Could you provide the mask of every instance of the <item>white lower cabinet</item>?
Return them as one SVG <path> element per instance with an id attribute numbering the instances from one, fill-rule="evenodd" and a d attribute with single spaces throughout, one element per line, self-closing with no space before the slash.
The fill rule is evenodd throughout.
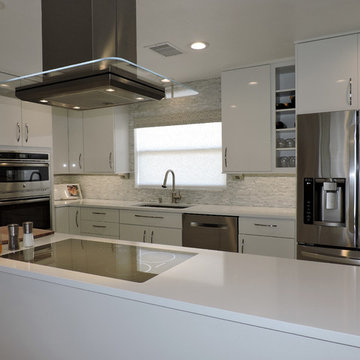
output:
<path id="1" fill-rule="evenodd" d="M 182 214 L 147 211 L 120 210 L 120 239 L 123 240 L 152 243 L 170 245 L 182 246 Z"/>
<path id="2" fill-rule="evenodd" d="M 99 208 L 89 207 L 91 208 L 82 207 L 80 213 L 80 233 L 95 236 L 117 238 L 119 238 L 119 210 L 113 209 Z"/>
<path id="3" fill-rule="evenodd" d="M 246 254 L 250 254 L 289 258 L 295 258 L 295 220 L 274 219 L 252 218 L 239 218 L 239 252 Z"/>
<path id="4" fill-rule="evenodd" d="M 144 226 L 134 225 L 120 224 L 120 239 L 123 240 L 142 242 L 170 245 L 182 246 L 182 229 L 161 228 L 157 227 L 150 227 Z"/>
<path id="5" fill-rule="evenodd" d="M 72 234 L 80 234 L 80 207 L 69 207 L 69 233 Z"/>
<path id="6" fill-rule="evenodd" d="M 58 207 L 56 208 L 55 209 L 55 231 L 58 232 L 65 233 L 69 233 L 69 207 Z"/>

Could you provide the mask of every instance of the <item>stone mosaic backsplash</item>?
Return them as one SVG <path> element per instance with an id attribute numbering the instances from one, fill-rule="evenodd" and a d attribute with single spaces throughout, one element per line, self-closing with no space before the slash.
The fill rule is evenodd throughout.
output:
<path id="1" fill-rule="evenodd" d="M 280 176 L 245 176 L 243 180 L 234 180 L 228 175 L 226 190 L 180 190 L 182 197 L 180 202 L 184 203 L 199 204 L 212 204 L 227 205 L 277 207 L 295 207 L 295 187 L 296 179 L 294 176 L 290 177 Z M 135 188 L 134 176 L 130 176 L 130 179 L 124 179 L 119 176 L 93 175 L 57 175 L 55 178 L 55 183 L 79 183 L 83 194 L 84 198 L 116 200 L 123 200 L 145 202 L 157 202 L 160 197 L 166 202 L 171 202 L 171 189 L 163 189 L 160 183 L 158 188 Z"/>

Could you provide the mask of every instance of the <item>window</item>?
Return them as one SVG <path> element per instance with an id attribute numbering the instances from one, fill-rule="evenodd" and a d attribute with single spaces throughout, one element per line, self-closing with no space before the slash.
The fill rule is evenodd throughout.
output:
<path id="1" fill-rule="evenodd" d="M 139 128 L 134 130 L 135 142 L 135 178 L 136 186 L 160 186 L 163 181 L 164 175 L 167 169 L 173 169 L 176 176 L 176 185 L 183 187 L 224 187 L 226 183 L 226 175 L 222 174 L 221 126 L 221 122 L 153 127 Z"/>

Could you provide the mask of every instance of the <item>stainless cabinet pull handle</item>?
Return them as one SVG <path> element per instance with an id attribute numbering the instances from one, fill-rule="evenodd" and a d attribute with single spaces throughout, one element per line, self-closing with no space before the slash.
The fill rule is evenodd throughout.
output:
<path id="1" fill-rule="evenodd" d="M 215 228 L 224 229 L 228 229 L 228 226 L 221 224 L 204 223 L 194 222 L 190 222 L 190 226 L 193 227 L 204 227 Z"/>
<path id="2" fill-rule="evenodd" d="M 151 237 L 150 242 L 153 243 L 153 239 L 154 231 L 151 232 Z"/>
<path id="3" fill-rule="evenodd" d="M 227 166 L 227 147 L 225 147 L 224 154 L 224 160 L 225 166 L 227 169 L 228 164 Z"/>
<path id="4" fill-rule="evenodd" d="M 80 153 L 79 156 L 78 160 L 79 168 L 82 169 L 81 159 L 82 157 L 82 153 Z"/>
<path id="5" fill-rule="evenodd" d="M 21 131 L 20 123 L 18 121 L 17 124 L 17 135 L 16 139 L 18 143 L 20 141 Z"/>
<path id="6" fill-rule="evenodd" d="M 351 107 L 352 104 L 352 78 L 349 78 L 349 100 L 348 102 Z"/>
<path id="7" fill-rule="evenodd" d="M 106 215 L 106 213 L 104 212 L 92 212 L 92 214 L 97 215 Z"/>
<path id="8" fill-rule="evenodd" d="M 106 228 L 106 226 L 96 225 L 92 225 L 92 227 L 97 228 Z"/>
<path id="9" fill-rule="evenodd" d="M 109 155 L 109 166 L 111 170 L 113 168 L 112 163 L 112 152 L 110 152 Z"/>
<path id="10" fill-rule="evenodd" d="M 143 235 L 143 242 L 145 242 L 146 234 L 146 230 L 144 230 Z"/>
<path id="11" fill-rule="evenodd" d="M 244 253 L 244 239 L 242 239 L 241 248 L 241 253 Z"/>
<path id="12" fill-rule="evenodd" d="M 254 226 L 265 227 L 275 228 L 278 226 L 275 224 L 263 224 L 255 223 Z"/>
<path id="13" fill-rule="evenodd" d="M 78 229 L 79 225 L 78 222 L 78 218 L 79 210 L 76 210 L 75 221 L 76 226 Z"/>
<path id="14" fill-rule="evenodd" d="M 27 123 L 25 124 L 26 136 L 25 141 L 28 142 L 29 138 L 29 127 Z"/>
<path id="15" fill-rule="evenodd" d="M 135 217 L 146 218 L 160 219 L 164 219 L 164 217 L 160 216 L 156 216 L 144 215 L 140 215 L 136 214 L 134 215 Z"/>

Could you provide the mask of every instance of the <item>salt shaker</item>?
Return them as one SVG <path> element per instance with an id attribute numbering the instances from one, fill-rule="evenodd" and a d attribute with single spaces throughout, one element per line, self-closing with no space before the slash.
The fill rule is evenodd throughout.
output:
<path id="1" fill-rule="evenodd" d="M 9 224 L 8 227 L 9 238 L 8 243 L 8 249 L 11 250 L 18 250 L 19 248 L 19 240 L 18 236 L 19 232 L 19 225 L 17 224 Z"/>
<path id="2" fill-rule="evenodd" d="M 22 224 L 23 228 L 23 246 L 26 247 L 30 247 L 34 246 L 34 239 L 32 231 L 33 227 L 33 222 L 28 221 L 30 222 L 25 222 Z"/>

